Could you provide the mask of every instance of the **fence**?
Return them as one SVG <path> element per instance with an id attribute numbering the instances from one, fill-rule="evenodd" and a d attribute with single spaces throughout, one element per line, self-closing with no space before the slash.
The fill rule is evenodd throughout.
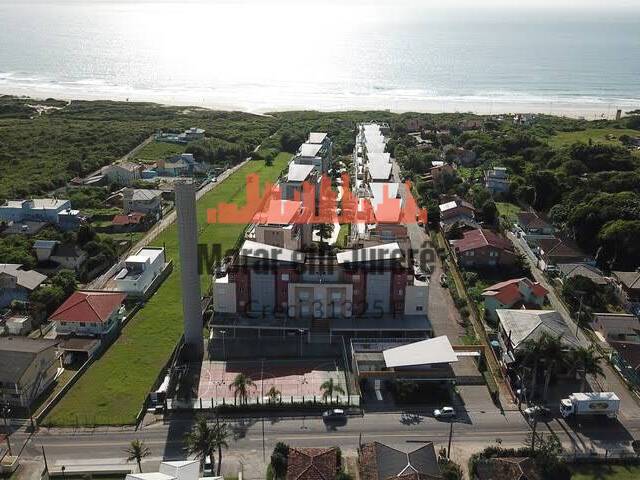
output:
<path id="1" fill-rule="evenodd" d="M 323 399 L 322 396 L 291 396 L 279 397 L 275 400 L 267 397 L 248 397 L 243 403 L 238 399 L 231 402 L 224 399 L 207 398 L 205 399 L 201 398 L 190 400 L 167 399 L 167 410 L 211 410 L 216 408 L 225 407 L 236 408 L 241 409 L 255 407 L 260 407 L 260 409 L 277 408 L 281 406 L 296 406 L 309 408 L 318 407 L 340 406 L 349 407 L 359 407 L 361 400 L 359 395 L 338 395 L 328 399 Z"/>

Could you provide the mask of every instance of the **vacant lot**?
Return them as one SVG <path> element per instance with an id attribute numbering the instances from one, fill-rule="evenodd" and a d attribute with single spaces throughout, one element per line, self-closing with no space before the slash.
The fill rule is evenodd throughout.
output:
<path id="1" fill-rule="evenodd" d="M 153 163 L 159 160 L 167 158 L 176 155 L 184 153 L 186 148 L 186 145 L 152 141 L 139 150 L 134 156 L 133 160 L 145 163 Z"/>
<path id="2" fill-rule="evenodd" d="M 623 135 L 636 136 L 640 133 L 636 130 L 609 128 L 601 129 L 588 129 L 580 131 L 570 132 L 560 132 L 549 139 L 549 145 L 556 147 L 560 147 L 572 144 L 576 142 L 581 142 L 588 143 L 590 139 L 594 142 L 613 144 L 620 145 L 619 137 Z M 611 135 L 614 138 L 606 138 Z"/>
<path id="3" fill-rule="evenodd" d="M 182 332 L 182 314 L 180 280 L 180 260 L 178 254 L 177 228 L 175 224 L 163 231 L 153 244 L 166 247 L 167 257 L 174 260 L 174 270 L 156 293 L 127 325 L 116 342 L 84 375 L 46 419 L 44 423 L 58 426 L 85 425 L 114 425 L 134 423 L 136 415 L 153 384 L 176 344 Z M 245 203 L 245 177 L 254 172 L 259 174 L 262 182 L 275 180 L 290 158 L 289 154 L 281 153 L 270 168 L 261 161 L 251 161 L 198 201 L 199 241 L 206 244 L 219 243 L 223 251 L 233 247 L 244 226 L 240 225 L 212 225 L 206 223 L 206 210 L 222 202 Z M 210 276 L 202 275 L 201 279 L 203 291 L 208 287 Z"/>

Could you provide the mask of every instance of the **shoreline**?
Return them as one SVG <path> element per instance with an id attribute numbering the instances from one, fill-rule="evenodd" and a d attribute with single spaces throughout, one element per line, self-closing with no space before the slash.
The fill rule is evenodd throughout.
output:
<path id="1" fill-rule="evenodd" d="M 520 113 L 529 113 L 590 120 L 615 119 L 617 109 L 621 108 L 623 117 L 626 111 L 640 108 L 640 104 L 629 100 L 623 101 L 619 104 L 606 102 L 554 100 L 546 101 L 517 96 L 483 97 L 424 97 L 403 93 L 385 92 L 371 95 L 345 94 L 298 95 L 299 100 L 293 100 L 290 92 L 284 93 L 282 97 L 271 94 L 271 101 L 267 96 L 260 97 L 260 91 L 248 92 L 253 94 L 245 97 L 241 92 L 215 94 L 205 97 L 188 93 L 176 95 L 158 91 L 122 90 L 118 93 L 61 88 L 8 87 L 4 85 L 0 89 L 0 94 L 39 100 L 50 98 L 67 101 L 80 100 L 87 101 L 148 102 L 171 106 L 201 108 L 225 111 L 237 111 L 260 115 L 271 112 L 294 111 L 388 111 L 394 113 L 469 113 L 479 115 L 498 115 Z"/>

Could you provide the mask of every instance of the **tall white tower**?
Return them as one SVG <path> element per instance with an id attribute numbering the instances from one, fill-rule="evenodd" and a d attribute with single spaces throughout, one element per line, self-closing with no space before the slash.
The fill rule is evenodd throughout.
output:
<path id="1" fill-rule="evenodd" d="M 184 324 L 184 338 L 186 349 L 184 350 L 190 357 L 197 358 L 203 355 L 203 345 L 200 279 L 198 269 L 197 246 L 198 230 L 196 210 L 196 184 L 190 180 L 183 180 L 175 183 L 175 191 L 179 244 L 182 296 Z"/>

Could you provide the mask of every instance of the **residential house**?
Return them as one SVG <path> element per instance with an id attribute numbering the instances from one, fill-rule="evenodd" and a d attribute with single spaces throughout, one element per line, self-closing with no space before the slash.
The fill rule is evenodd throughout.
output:
<path id="1" fill-rule="evenodd" d="M 474 165 L 477 157 L 475 152 L 472 150 L 466 149 L 462 147 L 458 147 L 451 145 L 443 149 L 442 158 L 448 162 L 452 162 L 461 166 L 465 166 L 465 167 Z"/>
<path id="2" fill-rule="evenodd" d="M 191 127 L 183 132 L 184 139 L 188 142 L 202 140 L 205 138 L 205 134 L 206 130 L 199 128 L 195 127 Z"/>
<path id="3" fill-rule="evenodd" d="M 123 210 L 124 214 L 128 214 L 134 212 L 142 213 L 146 215 L 150 215 L 159 218 L 162 216 L 162 191 L 158 190 L 136 189 L 130 189 L 128 188 L 123 191 Z"/>
<path id="4" fill-rule="evenodd" d="M 406 451 L 393 448 L 378 442 L 363 444 L 358 453 L 358 466 L 361 480 L 388 480 L 392 478 L 429 480 L 442 478 L 433 442 L 426 442 L 420 447 L 410 451 Z"/>
<path id="5" fill-rule="evenodd" d="M 114 279 L 116 286 L 116 290 L 127 293 L 131 297 L 146 297 L 154 283 L 158 286 L 157 281 L 166 267 L 164 248 L 158 247 L 143 247 L 135 254 L 130 256 L 125 260 L 123 268 L 117 273 Z"/>
<path id="6" fill-rule="evenodd" d="M 473 480 L 544 480 L 543 477 L 533 459 L 529 457 L 498 457 L 494 458 L 484 458 L 478 459 L 475 467 L 476 471 Z"/>
<path id="7" fill-rule="evenodd" d="M 150 222 L 146 220 L 148 218 L 146 214 L 139 212 L 130 212 L 132 213 L 115 215 L 112 220 L 111 224 L 111 228 L 114 233 L 138 232 L 147 230 Z"/>
<path id="8" fill-rule="evenodd" d="M 440 221 L 440 225 L 443 231 L 446 235 L 457 229 L 461 231 L 479 229 L 480 227 L 475 218 L 476 209 L 469 203 L 455 196 L 452 200 L 439 205 Z"/>
<path id="9" fill-rule="evenodd" d="M 640 304 L 640 269 L 633 271 L 613 271 L 612 274 L 616 282 L 618 292 L 620 298 L 627 307 L 631 306 L 632 307 L 637 304 Z"/>
<path id="10" fill-rule="evenodd" d="M 437 184 L 444 182 L 445 177 L 453 177 L 456 171 L 455 166 L 451 165 L 447 163 L 443 163 L 440 165 L 432 166 L 430 170 L 430 177 L 433 182 Z"/>
<path id="11" fill-rule="evenodd" d="M 119 330 L 124 311 L 123 303 L 127 295 L 123 293 L 118 293 L 99 291 L 75 291 L 48 319 L 55 324 L 56 331 L 59 336 L 95 337 L 101 339 L 113 339 Z"/>
<path id="12" fill-rule="evenodd" d="M 515 361 L 515 354 L 523 349 L 528 340 L 537 341 L 544 332 L 553 336 L 558 337 L 566 348 L 573 349 L 579 347 L 580 343 L 573 332 L 569 327 L 560 313 L 554 310 L 497 309 L 496 312 L 498 317 L 499 339 L 504 352 L 503 361 L 508 364 Z"/>
<path id="13" fill-rule="evenodd" d="M 545 299 L 548 292 L 540 283 L 534 282 L 527 278 L 519 278 L 498 283 L 486 288 L 483 292 L 485 310 L 488 317 L 492 320 L 497 320 L 497 315 L 496 310 L 517 308 L 522 305 L 527 308 L 538 309 L 544 305 Z"/>
<path id="14" fill-rule="evenodd" d="M 557 268 L 560 278 L 564 281 L 579 276 L 588 278 L 595 284 L 600 287 L 604 287 L 610 284 L 610 280 L 606 278 L 601 270 L 594 266 L 588 264 L 574 263 L 557 264 Z"/>
<path id="15" fill-rule="evenodd" d="M 121 162 L 103 167 L 102 174 L 108 183 L 112 183 L 121 186 L 130 186 L 140 179 L 143 168 L 141 165 L 130 162 Z"/>
<path id="16" fill-rule="evenodd" d="M 518 258 L 510 241 L 494 232 L 487 229 L 479 229 L 465 232 L 464 231 L 462 239 L 452 240 L 450 242 L 456 254 L 457 262 L 464 267 L 477 267 L 482 268 L 486 267 L 509 266 L 513 266 Z"/>
<path id="17" fill-rule="evenodd" d="M 88 257 L 87 253 L 81 249 L 74 243 L 62 243 L 59 241 L 37 240 L 33 246 L 40 269 L 55 270 L 60 268 L 72 270 L 79 272 Z"/>
<path id="18" fill-rule="evenodd" d="M 71 202 L 67 200 L 52 198 L 48 199 L 17 200 L 9 200 L 0 206 L 0 222 L 13 223 L 20 223 L 28 221 L 51 223 L 59 227 L 64 230 L 71 230 L 77 228 L 80 224 L 82 220 L 79 211 L 71 209 Z"/>
<path id="19" fill-rule="evenodd" d="M 162 142 L 182 144 L 186 144 L 191 141 L 204 140 L 206 131 L 203 129 L 195 127 L 192 127 L 179 134 L 178 133 L 162 132 L 157 133 L 155 137 L 156 141 Z"/>
<path id="20" fill-rule="evenodd" d="M 507 169 L 504 167 L 493 167 L 495 168 L 485 171 L 485 187 L 493 194 L 509 192 L 509 181 L 507 173 Z"/>
<path id="21" fill-rule="evenodd" d="M 193 154 L 188 153 L 184 153 L 165 160 L 163 159 L 156 162 L 156 171 L 159 176 L 172 177 L 190 177 L 195 174 L 203 171 L 203 166 L 197 162 Z"/>
<path id="22" fill-rule="evenodd" d="M 328 448 L 297 448 L 289 447 L 285 480 L 335 480 L 340 468 L 338 449 L 334 447 Z"/>
<path id="23" fill-rule="evenodd" d="M 530 241 L 534 251 L 538 257 L 538 266 L 542 271 L 553 270 L 557 270 L 557 265 L 568 263 L 576 263 L 595 264 L 593 258 L 582 252 L 572 243 L 553 237 L 548 238 L 537 238 Z"/>
<path id="24" fill-rule="evenodd" d="M 553 237 L 555 230 L 553 226 L 541 217 L 534 211 L 522 211 L 517 213 L 517 224 L 516 226 L 520 233 L 528 239 L 530 238 L 543 237 Z"/>
<path id="25" fill-rule="evenodd" d="M 30 294 L 47 279 L 47 277 L 33 270 L 25 270 L 21 264 L 0 264 L 0 308 L 8 306 L 14 301 L 28 301 Z"/>
<path id="26" fill-rule="evenodd" d="M 53 340 L 33 339 L 26 337 L 0 337 L 0 404 L 6 404 L 16 407 L 29 408 L 38 397 L 52 384 L 56 377 L 60 363 L 57 348 L 58 342 Z"/>
<path id="27" fill-rule="evenodd" d="M 611 313 L 595 313 L 592 325 L 594 331 L 602 341 L 611 342 L 611 341 L 624 342 L 634 342 L 640 344 L 640 319 L 636 316 L 631 314 Z"/>

